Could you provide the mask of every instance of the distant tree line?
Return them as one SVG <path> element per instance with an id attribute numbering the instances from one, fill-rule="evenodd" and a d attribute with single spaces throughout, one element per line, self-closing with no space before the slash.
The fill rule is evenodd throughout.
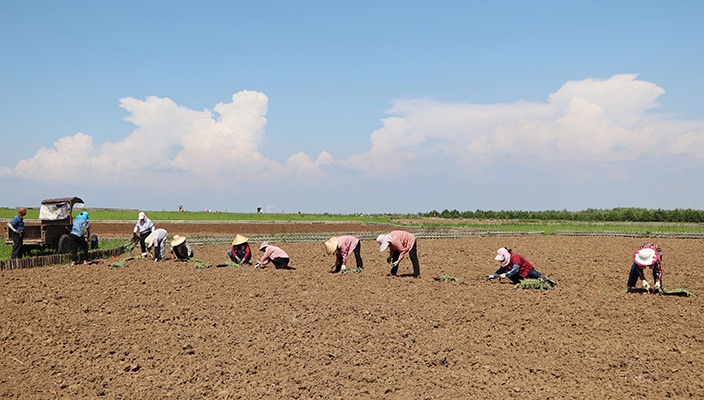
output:
<path id="1" fill-rule="evenodd" d="M 480 210 L 472 211 L 444 210 L 440 212 L 434 210 L 423 215 L 427 217 L 437 217 L 451 219 L 472 219 L 519 220 L 548 221 L 552 220 L 565 221 L 604 222 L 661 222 L 684 223 L 704 223 L 704 210 L 686 209 L 676 209 L 672 210 L 633 208 L 615 208 L 613 209 L 588 209 L 580 211 L 557 210 L 535 211 L 524 211 L 512 210 L 490 211 Z"/>

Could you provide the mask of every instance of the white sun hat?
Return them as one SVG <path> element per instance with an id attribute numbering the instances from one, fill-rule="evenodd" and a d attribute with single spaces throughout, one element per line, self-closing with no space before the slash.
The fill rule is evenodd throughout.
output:
<path id="1" fill-rule="evenodd" d="M 654 249 L 650 248 L 641 249 L 634 254 L 634 262 L 641 266 L 650 266 L 654 264 L 656 260 L 656 253 Z"/>
<path id="2" fill-rule="evenodd" d="M 382 234 L 377 237 L 376 241 L 380 244 L 380 252 L 382 252 L 386 249 L 387 249 L 389 245 L 392 241 L 392 237 L 388 234 Z"/>

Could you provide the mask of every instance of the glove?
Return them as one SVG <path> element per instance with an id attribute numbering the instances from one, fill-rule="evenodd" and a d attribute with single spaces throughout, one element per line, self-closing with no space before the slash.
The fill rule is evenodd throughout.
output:
<path id="1" fill-rule="evenodd" d="M 254 268 L 259 268 L 260 267 L 260 263 L 259 262 L 255 262 L 257 263 L 254 265 Z"/>
<path id="2" fill-rule="evenodd" d="M 399 261 L 397 260 L 398 261 L 394 261 L 390 263 L 390 267 L 394 268 L 397 267 L 398 267 Z"/>
<path id="3" fill-rule="evenodd" d="M 645 280 L 643 280 L 642 283 L 643 288 L 647 290 L 651 289 L 650 288 L 650 287 L 649 283 Z"/>
<path id="4" fill-rule="evenodd" d="M 660 290 L 661 288 L 661 283 L 660 281 L 656 281 L 654 287 L 656 290 Z"/>
<path id="5" fill-rule="evenodd" d="M 342 264 L 341 267 L 341 271 L 343 271 L 347 269 L 346 265 L 344 264 Z"/>
<path id="6" fill-rule="evenodd" d="M 488 281 L 489 280 L 494 279 L 498 276 L 492 275 L 487 275 L 483 278 Z"/>
<path id="7" fill-rule="evenodd" d="M 240 264 L 242 263 L 242 259 L 238 257 L 235 257 L 235 263 Z"/>
<path id="8" fill-rule="evenodd" d="M 503 273 L 499 275 L 499 278 L 506 278 L 506 273 Z"/>

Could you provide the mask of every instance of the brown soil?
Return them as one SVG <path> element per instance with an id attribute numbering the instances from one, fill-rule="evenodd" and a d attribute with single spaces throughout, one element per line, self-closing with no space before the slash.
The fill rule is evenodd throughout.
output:
<path id="1" fill-rule="evenodd" d="M 255 269 L 250 267 L 196 269 L 193 262 L 133 260 L 124 268 L 110 267 L 111 260 L 98 260 L 94 265 L 75 267 L 65 265 L 0 272 L 0 398 L 187 398 L 319 398 L 323 399 L 372 398 L 409 399 L 446 398 L 498 399 L 503 398 L 553 399 L 592 398 L 704 398 L 704 325 L 702 296 L 685 297 L 624 293 L 630 255 L 643 239 L 545 236 L 531 237 L 418 240 L 422 278 L 388 277 L 385 257 L 374 241 L 363 241 L 362 254 L 366 268 L 362 274 L 328 274 L 333 257 L 325 256 L 321 243 L 276 243 L 288 252 L 296 270 Z M 532 261 L 541 272 L 561 283 L 551 291 L 525 291 L 497 282 L 483 282 L 482 276 L 495 270 L 494 250 L 506 244 Z M 656 241 L 664 248 L 666 265 L 665 286 L 684 287 L 697 294 L 704 293 L 704 277 L 695 258 L 704 252 L 704 240 L 664 239 Z M 214 265 L 225 262 L 227 246 L 193 246 L 198 259 Z M 437 282 L 432 278 L 444 274 L 461 277 L 464 282 Z M 227 232 L 256 233 L 258 224 Z M 403 260 L 400 273 L 410 273 L 410 261 Z"/>

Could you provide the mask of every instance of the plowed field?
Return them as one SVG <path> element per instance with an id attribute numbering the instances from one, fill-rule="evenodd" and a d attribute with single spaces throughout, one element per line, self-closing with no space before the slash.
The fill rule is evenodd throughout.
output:
<path id="1" fill-rule="evenodd" d="M 194 246 L 195 257 L 214 266 L 197 270 L 192 262 L 132 260 L 123 268 L 110 267 L 111 260 L 98 260 L 94 265 L 73 267 L 64 265 L 0 272 L 0 398 L 219 399 L 285 398 L 490 399 L 543 399 L 704 398 L 704 301 L 703 240 L 657 239 L 664 251 L 666 288 L 687 287 L 696 296 L 684 297 L 624 293 L 631 255 L 644 239 L 546 236 L 540 237 L 485 237 L 418 241 L 422 278 L 388 277 L 385 256 L 374 241 L 362 241 L 363 273 L 329 274 L 333 258 L 324 255 L 322 243 L 274 243 L 287 251 L 296 270 L 255 269 L 251 267 L 214 267 L 227 261 L 226 246 Z M 530 260 L 540 272 L 558 281 L 560 286 L 548 291 L 525 291 L 497 282 L 485 282 L 481 277 L 496 270 L 495 250 L 507 245 Z M 192 233 L 271 233 L 273 227 L 260 224 L 223 227 L 206 224 Z M 125 237 L 131 233 L 132 224 L 127 225 L 98 233 Z M 432 278 L 444 274 L 461 277 L 463 282 L 438 282 Z M 410 260 L 402 260 L 399 273 L 411 273 Z M 314 232 L 353 230 L 332 226 Z M 179 226 L 179 235 L 193 234 Z"/>

